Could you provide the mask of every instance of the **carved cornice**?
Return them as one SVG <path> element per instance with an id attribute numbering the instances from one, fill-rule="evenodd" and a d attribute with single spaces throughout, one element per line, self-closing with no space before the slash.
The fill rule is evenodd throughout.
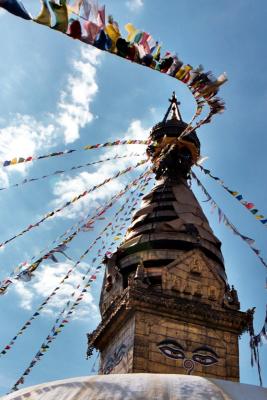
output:
<path id="1" fill-rule="evenodd" d="M 221 310 L 213 309 L 211 305 L 200 301 L 186 299 L 160 293 L 160 295 L 154 292 L 147 290 L 143 290 L 140 288 L 130 288 L 129 293 L 129 306 L 132 308 L 139 309 L 144 311 L 148 309 L 150 313 L 169 315 L 167 316 L 184 321 L 203 325 L 217 329 L 224 329 L 229 331 L 233 331 L 240 335 L 248 329 L 249 324 L 251 321 L 251 315 L 247 312 L 243 312 L 221 308 Z"/>
<path id="2" fill-rule="evenodd" d="M 105 312 L 102 317 L 102 320 L 98 326 L 94 331 L 89 334 L 87 334 L 88 342 L 88 347 L 93 347 L 97 348 L 96 342 L 101 335 L 101 334 L 117 315 L 119 312 L 126 309 L 127 300 L 129 288 L 128 288 L 126 289 L 125 289 L 121 296 L 114 300 Z"/>
<path id="3" fill-rule="evenodd" d="M 116 299 L 106 311 L 101 322 L 96 329 L 88 337 L 88 346 L 97 348 L 101 341 L 105 330 L 112 326 L 116 329 L 116 324 L 115 320 L 124 320 L 134 311 L 138 311 L 149 312 L 151 315 L 164 316 L 189 323 L 203 325 L 211 328 L 229 331 L 240 335 L 245 331 L 247 331 L 252 321 L 253 316 L 249 311 L 245 312 L 241 312 L 236 310 L 222 309 L 221 310 L 213 309 L 210 305 L 203 302 L 179 298 L 162 293 L 158 293 L 152 289 L 141 287 L 135 284 L 125 289 L 121 296 Z"/>

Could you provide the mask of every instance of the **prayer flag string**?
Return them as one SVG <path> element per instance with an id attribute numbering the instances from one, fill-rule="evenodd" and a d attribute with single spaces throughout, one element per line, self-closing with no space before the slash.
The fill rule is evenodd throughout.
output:
<path id="1" fill-rule="evenodd" d="M 262 264 L 267 268 L 267 264 L 266 262 L 261 255 L 260 250 L 254 247 L 255 240 L 248 237 L 240 233 L 237 228 L 233 225 L 214 200 L 207 191 L 203 184 L 200 181 L 194 173 L 195 172 L 191 171 L 192 176 L 196 181 L 198 185 L 202 190 L 205 195 L 206 195 L 208 200 L 211 204 L 213 208 L 218 210 L 218 213 L 219 221 L 223 221 L 225 225 L 226 226 L 236 235 L 240 237 L 250 248 L 256 255 Z"/>
<path id="2" fill-rule="evenodd" d="M 139 162 L 134 166 L 131 166 L 121 171 L 120 171 L 112 177 L 106 179 L 102 182 L 100 184 L 96 185 L 80 194 L 74 197 L 74 198 L 67 202 L 62 206 L 48 213 L 36 223 L 30 225 L 17 234 L 1 243 L 0 244 L 0 248 L 26 233 L 27 232 L 37 227 L 42 223 L 56 214 L 60 212 L 71 205 L 72 204 L 84 197 L 103 186 L 107 183 L 121 176 L 146 163 L 149 160 L 142 160 Z"/>
<path id="3" fill-rule="evenodd" d="M 42 344 L 32 360 L 26 369 L 21 376 L 14 385 L 11 390 L 11 392 L 16 391 L 21 384 L 24 384 L 26 376 L 28 376 L 35 365 L 47 351 L 50 347 L 50 343 L 55 340 L 57 336 L 61 333 L 63 328 L 68 324 L 72 315 L 77 307 L 84 298 L 84 297 L 91 285 L 91 283 L 97 279 L 97 275 L 100 271 L 102 267 L 100 264 L 92 273 L 82 288 L 79 283 L 76 288 L 73 292 L 70 297 L 74 297 L 76 293 L 76 289 L 81 289 L 71 304 L 71 300 L 68 301 L 61 312 L 59 314 L 49 333 Z M 89 253 L 91 249 L 92 244 L 83 254 L 80 258 L 78 262 L 79 262 Z M 90 273 L 92 268 L 90 266 L 81 279 L 84 282 L 86 278 L 89 273 Z M 108 228 L 110 224 L 108 224 L 99 235 L 99 238 L 101 238 L 103 234 Z M 128 213 L 131 214 L 136 205 L 135 202 Z M 143 187 L 144 188 L 147 184 L 149 179 L 147 179 Z M 121 208 L 116 214 L 117 218 L 121 210 Z M 97 255 L 103 257 L 103 254 Z M 92 262 L 94 263 L 96 260 L 95 258 Z M 95 238 L 94 244 L 97 240 Z M 106 249 L 103 247 L 102 251 Z"/>
<path id="4" fill-rule="evenodd" d="M 128 190 L 139 182 L 140 178 L 142 182 L 143 177 L 147 175 L 150 171 L 140 175 L 140 177 L 129 184 L 120 192 L 116 195 L 112 201 L 111 200 L 95 214 L 95 215 L 88 219 L 80 226 L 66 238 L 35 261 L 30 263 L 29 265 L 23 263 L 24 268 L 19 270 L 18 272 L 13 271 L 13 272 L 9 277 L 4 279 L 0 284 L 0 295 L 4 295 L 9 287 L 17 280 L 25 282 L 31 281 L 34 272 L 40 265 L 43 261 L 49 259 L 54 262 L 58 262 L 55 256 L 55 253 L 62 253 L 65 257 L 70 258 L 64 253 L 67 248 L 67 244 L 68 244 L 82 231 L 92 229 L 93 224 L 97 219 L 101 218 L 106 211 L 113 206 L 116 201 L 122 197 Z"/>
<path id="5" fill-rule="evenodd" d="M 62 151 L 49 153 L 49 154 L 39 156 L 19 157 L 14 157 L 14 158 L 10 160 L 0 161 L 0 166 L 5 167 L 13 166 L 18 164 L 31 162 L 37 160 L 61 156 L 84 150 L 84 151 L 109 147 L 120 145 L 125 145 L 148 144 L 148 140 L 116 140 L 118 141 L 111 142 L 107 142 L 102 144 L 88 145 L 84 146 L 80 149 L 67 149 Z"/>
<path id="6" fill-rule="evenodd" d="M 262 328 L 258 335 L 254 335 L 253 339 L 255 344 L 257 345 L 261 344 L 267 344 L 267 304 L 266 307 L 266 311 L 264 323 Z"/>
<path id="7" fill-rule="evenodd" d="M 22 18 L 32 20 L 37 23 L 42 24 L 99 49 L 113 54 L 138 64 L 168 75 L 187 85 L 196 100 L 201 99 L 209 106 L 210 110 L 209 114 L 205 119 L 200 121 L 195 128 L 189 126 L 183 136 L 190 133 L 190 129 L 195 129 L 200 126 L 211 121 L 212 116 L 224 110 L 224 104 L 217 96 L 221 85 L 228 81 L 225 72 L 216 79 L 211 72 L 205 72 L 201 65 L 195 68 L 189 64 L 185 64 L 175 53 L 168 51 L 162 56 L 162 46 L 148 33 L 135 28 L 133 24 L 128 23 L 124 26 L 128 34 L 126 39 L 122 37 L 118 23 L 110 15 L 106 24 L 105 11 L 105 6 L 99 7 L 96 2 L 92 8 L 91 6 L 92 0 L 84 0 L 73 5 L 65 0 L 60 1 L 60 5 L 49 0 L 49 7 L 46 2 L 42 1 L 42 7 L 40 13 L 33 19 L 23 5 L 14 0 L 10 4 L 10 0 L 3 0 L 0 5 L 13 14 Z M 197 101 L 197 109 L 192 119 L 193 120 L 203 112 Z M 80 14 L 83 7 L 84 13 Z"/>
<path id="8" fill-rule="evenodd" d="M 117 159 L 128 158 L 138 156 L 143 156 L 146 154 L 131 153 L 130 154 L 124 155 L 116 155 L 113 157 L 108 158 L 76 166 L 74 166 L 68 169 L 62 170 L 58 170 L 50 174 L 44 175 L 40 177 L 32 178 L 27 178 L 22 181 L 18 183 L 16 183 L 6 187 L 0 187 L 0 191 L 6 190 L 14 187 L 18 187 L 24 185 L 28 183 L 34 182 L 45 179 L 50 177 L 59 175 L 64 174 L 67 172 L 71 172 L 75 170 L 95 165 L 109 161 L 112 161 Z"/>
<path id="9" fill-rule="evenodd" d="M 80 263 L 77 262 L 72 268 L 67 271 L 67 273 L 59 283 L 57 286 L 35 311 L 31 317 L 24 324 L 21 328 L 16 334 L 9 342 L 0 352 L 0 357 L 8 353 L 9 351 L 14 345 L 19 336 L 25 333 L 25 332 L 31 325 L 33 320 L 37 318 L 48 303 L 57 293 L 76 268 Z M 113 201 L 111 206 L 125 194 L 129 190 L 135 187 L 132 193 L 127 198 L 124 203 L 116 214 L 114 218 L 115 221 L 120 212 L 124 210 L 126 206 L 130 201 L 130 196 L 133 200 L 136 198 L 132 196 L 136 191 L 143 190 L 146 186 L 151 178 L 149 176 L 151 172 L 150 170 L 141 174 L 138 179 L 136 179 L 127 185 L 125 187 L 120 193 L 113 197 Z M 101 236 L 111 228 L 113 225 L 112 223 L 108 223 L 104 230 L 102 232 Z M 92 243 L 94 244 L 90 246 L 90 250 L 97 242 L 98 244 L 99 237 Z M 94 258 L 92 263 L 96 263 L 96 258 Z M 128 210 L 125 215 L 127 216 L 129 212 Z M 106 238 L 108 234 L 106 233 Z M 140 196 L 138 193 L 138 197 Z M 105 209 L 105 207 L 102 208 Z"/>
<path id="10" fill-rule="evenodd" d="M 102 214 L 102 211 L 106 209 L 111 203 L 122 195 L 119 193 L 110 198 L 105 204 L 98 207 L 95 211 L 95 215 L 91 217 L 91 212 L 88 213 L 86 217 L 81 219 L 78 223 L 76 223 L 70 227 L 62 234 L 61 234 L 48 245 L 40 251 L 38 257 L 34 256 L 28 261 L 30 262 L 25 261 L 21 263 L 14 269 L 9 278 L 7 278 L 1 282 L 0 291 L 0 295 L 4 295 L 8 287 L 12 282 L 15 276 L 20 274 L 20 273 L 24 272 L 25 268 L 33 263 L 35 259 L 39 259 L 41 255 L 45 252 L 45 254 L 49 253 L 52 246 L 57 245 L 52 248 L 52 251 L 59 247 L 64 237 L 63 243 L 70 237 L 73 235 L 65 236 L 82 226 L 83 231 L 88 231 L 93 229 L 94 220 L 101 219 L 103 218 L 97 214 Z M 129 183 L 129 187 L 136 186 L 141 179 L 142 182 L 144 176 L 148 173 L 150 173 L 150 171 L 143 173 L 138 177 Z M 126 189 L 128 185 L 124 188 Z M 148 168 L 145 169 L 148 170 Z"/>
<path id="11" fill-rule="evenodd" d="M 255 362 L 257 366 L 260 385 L 261 386 L 262 386 L 262 382 L 261 369 L 259 351 L 259 345 L 262 345 L 267 343 L 267 304 L 266 307 L 266 311 L 264 324 L 259 334 L 255 336 L 253 324 L 252 322 L 249 330 L 250 332 L 250 338 L 251 360 L 251 366 L 253 367 Z M 252 308 L 252 315 L 254 311 Z"/>
<path id="12" fill-rule="evenodd" d="M 218 183 L 232 196 L 237 200 L 252 214 L 253 214 L 256 219 L 257 220 L 261 222 L 261 224 L 266 225 L 267 227 L 267 219 L 264 215 L 260 214 L 258 209 L 256 208 L 254 203 L 246 201 L 243 197 L 244 196 L 237 191 L 234 191 L 230 189 L 225 185 L 223 180 L 220 179 L 220 178 L 213 175 L 212 174 L 210 170 L 206 169 L 199 165 L 200 170 L 209 176 Z"/>

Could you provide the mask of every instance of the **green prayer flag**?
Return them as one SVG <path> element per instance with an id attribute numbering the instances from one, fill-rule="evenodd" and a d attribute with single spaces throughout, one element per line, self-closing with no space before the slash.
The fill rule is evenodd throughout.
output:
<path id="1" fill-rule="evenodd" d="M 40 0 L 42 5 L 42 7 L 40 13 L 36 16 L 38 17 L 34 18 L 34 22 L 45 25 L 50 27 L 51 25 L 51 15 L 49 9 L 45 0 Z"/>
<path id="2" fill-rule="evenodd" d="M 68 28 L 68 12 L 66 4 L 66 0 L 60 0 L 60 5 L 59 5 L 55 3 L 51 0 L 49 0 L 49 2 L 50 6 L 54 13 L 56 20 L 56 24 L 51 28 L 65 33 L 67 33 L 66 32 Z"/>

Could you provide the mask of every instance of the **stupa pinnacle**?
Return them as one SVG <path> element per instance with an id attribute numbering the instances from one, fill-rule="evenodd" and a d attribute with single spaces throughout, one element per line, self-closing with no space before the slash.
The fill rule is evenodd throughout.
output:
<path id="1" fill-rule="evenodd" d="M 141 208 L 133 216 L 132 221 L 123 242 L 112 256 L 106 260 L 106 270 L 100 300 L 101 322 L 95 331 L 88 336 L 88 355 L 95 348 L 100 351 L 100 374 L 145 372 L 158 373 L 191 374 L 235 381 L 239 381 L 239 362 L 238 337 L 247 329 L 252 314 L 239 311 L 240 306 L 235 288 L 230 288 L 226 276 L 220 241 L 215 236 L 201 208 L 188 183 L 191 167 L 196 163 L 200 153 L 200 143 L 194 131 L 184 137 L 182 134 L 188 125 L 183 121 L 179 108 L 179 104 L 174 93 L 170 105 L 162 121 L 154 126 L 150 133 L 150 144 L 147 149 L 147 153 L 151 160 L 157 183 L 150 193 L 143 197 Z"/>

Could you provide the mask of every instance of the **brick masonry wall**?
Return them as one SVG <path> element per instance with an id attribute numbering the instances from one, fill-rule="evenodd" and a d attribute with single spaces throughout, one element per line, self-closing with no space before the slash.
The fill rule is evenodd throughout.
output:
<path id="1" fill-rule="evenodd" d="M 218 356 L 218 361 L 214 364 L 207 366 L 194 361 L 193 375 L 204 376 L 235 381 L 239 380 L 238 336 L 233 333 L 217 330 L 200 325 L 185 323 L 166 317 L 164 318 L 139 311 L 136 315 L 133 366 L 133 372 L 170 373 L 174 373 L 187 374 L 189 370 L 184 367 L 184 360 L 192 360 L 193 351 L 200 347 L 206 346 L 213 350 Z M 183 347 L 184 359 L 173 359 L 163 354 L 158 345 L 160 343 L 167 340 L 175 341 Z M 201 354 L 206 355 L 209 354 L 202 351 Z"/>

